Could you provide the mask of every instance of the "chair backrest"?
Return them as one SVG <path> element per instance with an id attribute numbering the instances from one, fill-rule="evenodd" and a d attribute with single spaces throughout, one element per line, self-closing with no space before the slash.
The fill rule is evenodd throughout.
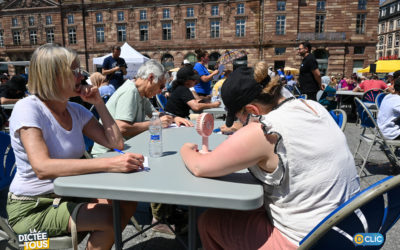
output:
<path id="1" fill-rule="evenodd" d="M 0 190 L 6 188 L 11 182 L 14 176 L 16 171 L 15 162 L 15 158 L 13 150 L 11 146 L 11 142 L 10 135 L 4 132 L 0 131 L 0 164 L 2 171 L 0 171 Z"/>
<path id="2" fill-rule="evenodd" d="M 301 92 L 296 85 L 292 85 L 294 86 L 294 95 L 301 95 Z"/>
<path id="3" fill-rule="evenodd" d="M 157 94 L 156 97 L 157 103 L 159 107 L 162 110 L 160 111 L 164 111 L 165 109 L 166 104 L 167 102 L 167 98 L 162 94 Z"/>
<path id="4" fill-rule="evenodd" d="M 381 93 L 380 93 L 376 96 L 375 101 L 375 103 L 378 109 L 379 109 L 382 102 L 382 101 L 387 94 L 388 93 L 383 92 Z"/>
<path id="5" fill-rule="evenodd" d="M 345 111 L 341 109 L 335 109 L 328 112 L 332 115 L 332 117 L 336 122 L 341 129 L 343 131 L 344 131 L 347 123 L 347 115 Z"/>
<path id="6" fill-rule="evenodd" d="M 323 90 L 319 90 L 316 95 L 317 102 L 318 101 L 321 99 L 321 98 L 324 92 Z"/>
<path id="7" fill-rule="evenodd" d="M 363 190 L 351 198 L 336 209 L 319 223 L 307 236 L 302 239 L 299 249 L 356 249 L 353 238 L 357 233 L 379 233 L 385 236 L 388 231 L 397 221 L 400 215 L 400 199 L 398 199 L 400 192 L 400 175 L 395 176 L 389 176 Z M 371 249 L 378 249 L 382 246 L 378 246 Z"/>
<path id="8" fill-rule="evenodd" d="M 307 99 L 307 95 L 306 94 L 302 94 L 296 97 L 298 99 Z"/>
<path id="9" fill-rule="evenodd" d="M 375 100 L 378 94 L 382 93 L 384 91 L 381 89 L 371 89 L 367 91 L 363 94 L 362 99 L 363 102 L 371 103 L 375 103 Z"/>
<path id="10" fill-rule="evenodd" d="M 358 116 L 360 120 L 360 123 L 362 127 L 373 128 L 377 127 L 377 125 L 372 113 L 361 100 L 357 97 L 354 98 L 354 99 Z"/>

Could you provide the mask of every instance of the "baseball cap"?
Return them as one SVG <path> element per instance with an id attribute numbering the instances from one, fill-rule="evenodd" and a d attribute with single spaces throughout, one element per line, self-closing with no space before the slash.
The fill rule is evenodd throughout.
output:
<path id="1" fill-rule="evenodd" d="M 185 59 L 184 58 L 183 63 L 184 65 L 189 64 L 191 64 L 189 60 Z"/>
<path id="2" fill-rule="evenodd" d="M 183 67 L 177 72 L 177 79 L 180 79 L 185 81 L 188 80 L 194 80 L 198 81 L 200 80 L 200 76 L 198 74 L 193 68 L 192 66 L 188 65 Z"/>
<path id="3" fill-rule="evenodd" d="M 246 67 L 240 67 L 231 73 L 224 83 L 221 89 L 221 96 L 224 104 L 227 111 L 226 126 L 231 127 L 235 119 L 237 112 L 243 107 L 248 104 L 256 98 L 261 92 L 263 88 L 261 84 L 257 83 L 254 77 L 254 73 L 252 68 Z"/>
<path id="4" fill-rule="evenodd" d="M 394 74 L 394 72 L 390 72 L 389 74 L 388 72 L 388 76 L 393 76 Z"/>

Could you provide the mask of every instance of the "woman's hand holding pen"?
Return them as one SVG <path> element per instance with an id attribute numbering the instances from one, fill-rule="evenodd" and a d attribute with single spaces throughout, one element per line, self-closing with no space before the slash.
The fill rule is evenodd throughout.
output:
<path id="1" fill-rule="evenodd" d="M 110 172 L 130 172 L 141 169 L 144 169 L 143 163 L 144 161 L 144 156 L 140 154 L 132 153 L 127 152 L 111 158 L 113 162 L 110 165 L 109 173 Z"/>

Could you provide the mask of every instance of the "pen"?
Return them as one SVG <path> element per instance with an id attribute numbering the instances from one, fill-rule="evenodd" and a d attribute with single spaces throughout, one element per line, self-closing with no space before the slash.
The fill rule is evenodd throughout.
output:
<path id="1" fill-rule="evenodd" d="M 119 153 L 120 154 L 126 154 L 124 152 L 118 149 L 114 148 L 113 150 Z"/>

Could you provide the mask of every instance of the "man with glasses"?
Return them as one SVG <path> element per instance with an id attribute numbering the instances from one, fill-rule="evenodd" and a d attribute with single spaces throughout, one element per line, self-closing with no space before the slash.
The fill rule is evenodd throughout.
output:
<path id="1" fill-rule="evenodd" d="M 106 106 L 112 116 L 115 120 L 125 140 L 127 140 L 149 129 L 150 121 L 145 121 L 146 116 L 151 118 L 152 113 L 155 109 L 150 102 L 148 98 L 151 98 L 160 93 L 165 86 L 168 75 L 163 66 L 155 60 L 149 60 L 140 67 L 137 73 L 135 80 L 126 80 L 124 84 L 119 88 L 115 92 L 106 103 Z M 163 127 L 168 127 L 173 121 L 178 125 L 192 126 L 192 122 L 180 117 L 173 117 L 169 115 L 161 115 L 160 119 Z M 95 143 L 91 153 L 94 155 L 98 155 L 111 150 Z"/>
<path id="2" fill-rule="evenodd" d="M 108 81 L 110 85 L 114 86 L 115 90 L 119 88 L 124 82 L 123 76 L 127 74 L 127 70 L 126 72 L 127 67 L 126 63 L 124 59 L 120 57 L 121 52 L 121 48 L 118 46 L 113 46 L 112 49 L 112 55 L 104 59 L 102 67 L 102 74 L 106 76 Z"/>
<path id="3" fill-rule="evenodd" d="M 300 88 L 301 93 L 307 95 L 307 99 L 310 99 L 316 101 L 316 95 L 319 90 L 325 90 L 321 82 L 321 76 L 320 72 L 318 68 L 318 64 L 313 54 L 311 54 L 311 44 L 307 41 L 299 44 L 298 51 L 299 55 L 303 58 L 300 68 L 299 80 Z"/>

